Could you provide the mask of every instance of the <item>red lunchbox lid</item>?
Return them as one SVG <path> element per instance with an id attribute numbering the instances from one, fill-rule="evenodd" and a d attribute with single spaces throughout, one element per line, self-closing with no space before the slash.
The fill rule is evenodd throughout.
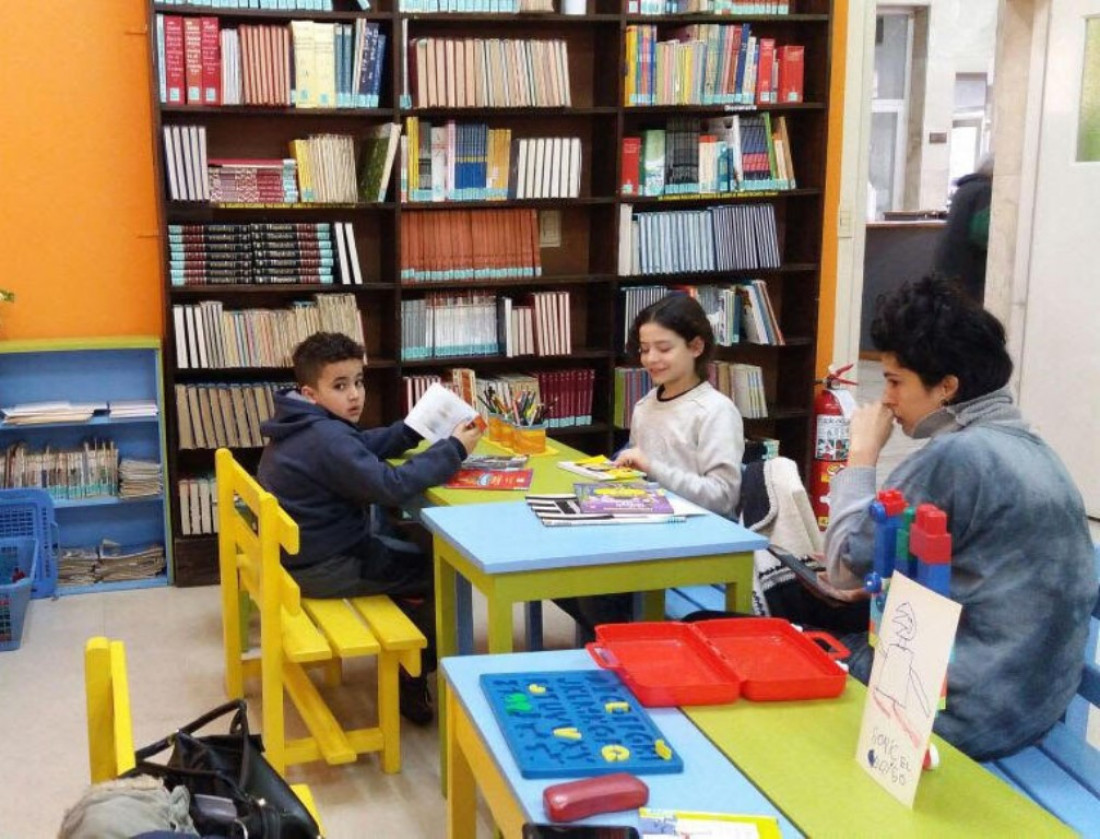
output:
<path id="1" fill-rule="evenodd" d="M 835 697 L 843 691 L 847 673 L 835 662 L 849 651 L 826 632 L 801 632 L 785 620 L 773 618 L 734 618 L 691 623 L 661 622 L 601 625 L 596 628 L 596 641 L 587 648 L 599 666 L 615 671 L 645 706 L 722 704 L 734 701 L 742 694 L 753 700 L 787 700 Z M 828 653 L 813 641 L 816 637 L 830 646 Z"/>

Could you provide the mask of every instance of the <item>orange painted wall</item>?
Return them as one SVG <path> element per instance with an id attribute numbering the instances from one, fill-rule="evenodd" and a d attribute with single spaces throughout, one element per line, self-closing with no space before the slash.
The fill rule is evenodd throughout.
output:
<path id="1" fill-rule="evenodd" d="M 158 251 L 156 203 L 154 191 L 149 79 L 150 65 L 144 0 L 93 0 L 89 2 L 43 2 L 39 0 L 4 0 L 0 5 L 0 89 L 6 94 L 0 143 L 0 286 L 17 292 L 15 304 L 0 304 L 0 338 L 49 338 L 162 333 L 163 303 Z"/>
<path id="2" fill-rule="evenodd" d="M 816 360 L 817 377 L 824 377 L 832 360 L 835 328 L 838 260 L 838 223 L 843 140 L 847 38 L 849 23 L 849 0 L 836 0 L 833 7 L 831 65 L 830 71 L 827 158 L 827 173 L 824 190 L 823 235 Z"/>

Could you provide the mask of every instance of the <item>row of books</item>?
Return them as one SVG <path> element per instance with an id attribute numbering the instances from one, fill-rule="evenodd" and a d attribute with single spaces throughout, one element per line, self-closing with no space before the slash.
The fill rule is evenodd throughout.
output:
<path id="1" fill-rule="evenodd" d="M 755 365 L 717 360 L 708 363 L 708 379 L 718 391 L 728 396 L 735 404 L 743 419 L 763 419 L 768 417 L 765 387 L 762 368 Z"/>
<path id="2" fill-rule="evenodd" d="M 412 40 L 405 51 L 406 69 L 405 90 L 414 107 L 571 107 L 568 49 L 565 40 L 543 40 L 421 37 Z"/>
<path id="3" fill-rule="evenodd" d="M 124 546 L 105 539 L 99 546 L 78 546 L 62 547 L 58 561 L 58 583 L 61 588 L 117 582 L 150 579 L 163 574 L 166 568 L 166 557 L 164 545 L 160 543 L 135 546 Z"/>
<path id="4" fill-rule="evenodd" d="M 333 0 L 157 0 L 160 5 L 177 5 L 229 10 L 238 9 L 312 11 L 334 11 Z M 361 10 L 367 11 L 371 9 L 370 0 L 358 0 L 358 5 Z"/>
<path id="5" fill-rule="evenodd" d="M 398 10 L 407 13 L 499 13 L 503 14 L 516 13 L 546 13 L 554 11 L 553 0 L 398 0 Z"/>
<path id="6" fill-rule="evenodd" d="M 741 15 L 790 15 L 790 3 L 786 0 L 628 0 L 628 14 L 655 15 L 690 14 Z"/>
<path id="7" fill-rule="evenodd" d="M 483 123 L 457 123 L 452 119 L 441 125 L 408 116 L 405 125 L 405 136 L 402 140 L 401 197 L 402 202 L 493 200 L 539 198 L 576 198 L 580 193 L 582 155 L 580 137 L 562 137 L 512 138 L 511 129 L 491 129 Z M 415 149 L 417 154 L 410 156 L 407 149 Z"/>
<path id="8" fill-rule="evenodd" d="M 616 366 L 614 370 L 613 385 L 612 423 L 616 428 L 627 429 L 631 427 L 633 411 L 637 402 L 653 388 L 652 378 L 644 368 Z"/>
<path id="9" fill-rule="evenodd" d="M 79 448 L 34 450 L 22 440 L 7 447 L 0 468 L 0 488 L 42 488 L 55 500 L 78 500 L 118 495 L 119 477 L 119 452 L 115 441 L 92 439 L 82 443 Z"/>
<path id="10" fill-rule="evenodd" d="M 662 40 L 657 26 L 648 24 L 627 26 L 625 48 L 624 104 L 630 106 L 661 105 L 753 105 L 790 104 L 804 101 L 804 45 L 777 45 L 774 38 L 758 38 L 752 34 L 752 23 L 739 24 L 692 24 L 665 33 L 666 40 Z"/>
<path id="11" fill-rule="evenodd" d="M 471 368 L 454 368 L 442 375 L 430 374 L 403 377 L 405 413 L 415 404 L 432 384 L 440 384 L 450 389 L 478 410 L 483 418 L 488 419 L 491 404 L 498 400 L 505 405 L 513 405 L 525 398 L 536 404 L 545 405 L 547 410 L 546 424 L 550 428 L 568 427 L 591 424 L 595 376 L 595 371 L 590 368 L 580 368 L 542 371 L 533 373 L 507 373 L 490 376 L 479 376 Z"/>
<path id="12" fill-rule="evenodd" d="M 206 300 L 196 304 L 178 304 L 172 306 L 177 366 L 181 369 L 213 369 L 290 367 L 294 348 L 308 336 L 319 331 L 343 333 L 362 344 L 364 340 L 361 315 L 353 294 L 316 294 L 311 301 L 296 301 L 284 309 L 253 309 L 225 311 L 221 301 Z"/>
<path id="13" fill-rule="evenodd" d="M 221 284 L 333 284 L 336 275 L 343 285 L 363 284 L 352 222 L 329 223 L 176 224 L 168 225 L 169 277 L 173 286 Z"/>
<path id="14" fill-rule="evenodd" d="M 517 209 L 457 210 L 442 212 L 408 212 L 403 215 L 400 254 L 401 280 L 412 283 L 464 279 L 486 279 L 540 276 L 542 272 L 537 214 L 534 209 Z"/>
<path id="15" fill-rule="evenodd" d="M 217 203 L 331 203 L 382 202 L 385 198 L 400 140 L 400 127 L 395 123 L 387 123 L 367 130 L 361 139 L 345 134 L 319 134 L 290 141 L 287 158 L 208 158 L 206 128 L 200 125 L 167 125 L 163 128 L 166 170 L 171 201 L 211 201 Z"/>
<path id="16" fill-rule="evenodd" d="M 620 206 L 619 275 L 626 276 L 778 268 L 781 264 L 774 206 L 770 204 L 730 205 L 683 211 L 635 212 L 633 205 L 625 204 Z"/>
<path id="17" fill-rule="evenodd" d="M 298 20 L 285 24 L 247 25 L 225 28 L 217 16 L 189 17 L 161 13 L 155 16 L 159 101 L 171 105 L 225 105 L 294 106 L 302 108 L 378 108 L 384 64 L 386 37 L 377 23 L 361 19 L 346 24 Z"/>
<path id="18" fill-rule="evenodd" d="M 218 498 L 216 480 L 212 475 L 205 477 L 182 478 L 178 481 L 177 490 L 182 535 L 188 536 L 214 534 L 218 532 Z"/>
<path id="19" fill-rule="evenodd" d="M 675 118 L 668 120 L 665 128 L 644 129 L 639 136 L 625 136 L 622 141 L 620 194 L 652 196 L 714 194 L 795 189 L 796 185 L 786 118 L 764 112 L 756 115 L 735 114 L 705 121 L 693 118 Z"/>
<path id="20" fill-rule="evenodd" d="M 260 432 L 260 424 L 274 414 L 273 396 L 277 390 L 292 386 L 292 383 L 258 382 L 254 383 L 188 384 L 176 384 L 174 390 L 180 449 L 211 449 L 221 447 L 260 447 L 264 442 Z"/>
<path id="21" fill-rule="evenodd" d="M 635 318 L 646 307 L 672 294 L 687 294 L 698 301 L 706 313 L 718 346 L 731 346 L 740 342 L 742 337 L 742 297 L 737 291 L 737 287 L 680 285 L 636 286 L 622 289 L 623 315 L 622 346 L 629 347 L 630 333 Z"/>
<path id="22" fill-rule="evenodd" d="M 722 361 L 713 361 L 708 364 L 708 379 L 715 388 L 729 397 L 736 405 L 744 419 L 762 419 L 768 416 L 762 367 L 754 365 Z M 630 429 L 634 407 L 653 387 L 652 379 L 644 368 L 627 367 L 616 367 L 614 371 L 612 422 L 617 428 Z"/>
<path id="23" fill-rule="evenodd" d="M 151 400 L 113 400 L 109 402 L 80 402 L 76 403 L 66 400 L 58 400 L 46 402 L 24 403 L 0 408 L 3 424 L 7 426 L 25 426 L 60 423 L 66 424 L 88 422 L 96 415 L 107 416 L 113 419 L 127 419 L 156 417 L 159 412 L 156 402 Z"/>
<path id="24" fill-rule="evenodd" d="M 507 296 L 484 291 L 465 290 L 453 292 L 428 292 L 423 299 L 402 299 L 402 339 L 401 356 L 403 360 L 473 356 L 568 355 L 571 351 L 570 296 L 566 291 L 538 292 L 527 295 L 522 305 Z"/>
<path id="25" fill-rule="evenodd" d="M 297 182 L 302 201 L 309 203 L 354 203 L 359 199 L 355 141 L 352 136 L 343 134 L 320 134 L 290 141 L 290 153 L 296 164 Z M 279 202 L 276 194 L 269 197 L 261 195 L 260 200 Z M 212 200 L 219 201 L 218 197 L 212 194 Z M 237 199 L 228 198 L 220 200 L 232 201 Z"/>

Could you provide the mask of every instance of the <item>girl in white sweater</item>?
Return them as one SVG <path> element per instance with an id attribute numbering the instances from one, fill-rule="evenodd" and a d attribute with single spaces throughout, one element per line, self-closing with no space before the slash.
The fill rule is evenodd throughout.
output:
<path id="1" fill-rule="evenodd" d="M 629 447 L 619 454 L 616 464 L 637 468 L 672 492 L 718 514 L 734 518 L 739 500 L 744 437 L 742 419 L 733 402 L 707 382 L 707 365 L 715 346 L 712 328 L 699 302 L 684 294 L 674 294 L 660 300 L 638 313 L 631 330 L 630 349 L 638 354 L 656 387 L 638 402 L 633 413 Z"/>
<path id="2" fill-rule="evenodd" d="M 672 492 L 718 514 L 734 519 L 739 501 L 744 440 L 742 418 L 731 400 L 713 388 L 707 380 L 707 365 L 715 346 L 713 331 L 701 305 L 686 294 L 672 294 L 643 309 L 633 322 L 628 349 L 636 353 L 656 387 L 638 402 L 633 413 L 629 446 L 617 456 L 616 465 L 635 467 Z M 577 620 L 584 634 L 591 637 L 597 624 L 631 621 L 632 597 L 629 593 L 558 600 L 558 604 Z"/>

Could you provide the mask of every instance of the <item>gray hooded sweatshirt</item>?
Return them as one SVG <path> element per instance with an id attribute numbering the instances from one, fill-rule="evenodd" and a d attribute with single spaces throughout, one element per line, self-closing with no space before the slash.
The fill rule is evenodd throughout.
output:
<path id="1" fill-rule="evenodd" d="M 1006 387 L 971 401 L 947 407 L 920 421 L 912 436 L 932 438 L 926 446 L 906 459 L 886 478 L 885 487 L 901 490 L 909 504 L 933 503 L 946 513 L 953 546 L 950 597 L 963 607 L 948 675 L 947 707 L 937 715 L 934 731 L 978 761 L 1008 755 L 1040 739 L 1061 716 L 1078 688 L 1091 611 L 1097 596 L 1097 574 L 1083 501 L 1057 454 L 1026 426 Z M 857 588 L 871 569 L 874 527 L 867 508 L 875 496 L 876 476 L 874 467 L 847 468 L 834 479 L 831 489 L 832 518 L 826 537 L 826 556 L 830 579 L 841 588 Z M 863 682 L 869 677 L 873 654 L 864 635 L 843 639 L 853 650 L 850 671 Z"/>

